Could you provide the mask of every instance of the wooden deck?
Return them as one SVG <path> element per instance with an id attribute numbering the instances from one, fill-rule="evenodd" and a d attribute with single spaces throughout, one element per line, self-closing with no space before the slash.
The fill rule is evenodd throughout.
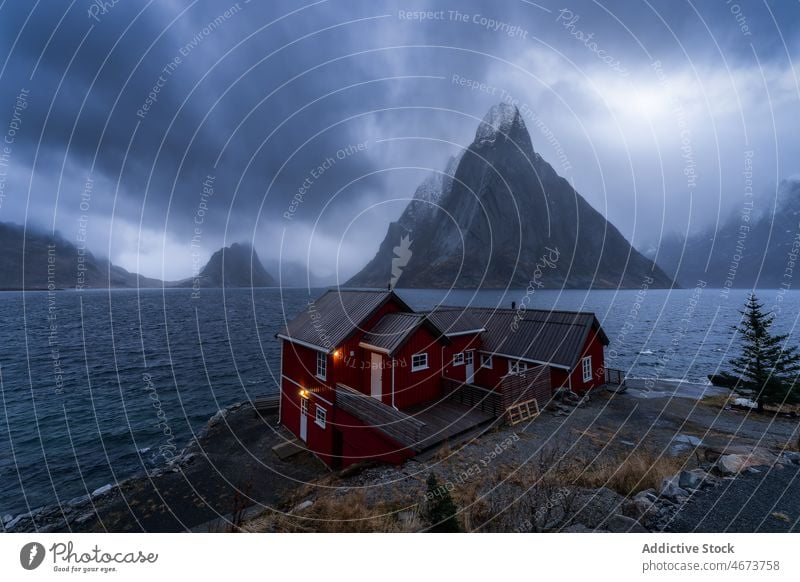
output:
<path id="1" fill-rule="evenodd" d="M 475 407 L 471 407 L 446 398 L 400 411 L 370 396 L 359 392 L 342 384 L 337 384 L 336 392 L 337 406 L 404 446 L 418 453 L 428 450 L 443 442 L 488 424 L 497 418 Z"/>
<path id="2" fill-rule="evenodd" d="M 431 448 L 442 442 L 492 422 L 496 418 L 476 408 L 472 408 L 449 400 L 441 400 L 404 410 L 405 413 L 424 424 L 420 432 L 419 442 L 412 447 L 415 451 L 420 452 Z"/>

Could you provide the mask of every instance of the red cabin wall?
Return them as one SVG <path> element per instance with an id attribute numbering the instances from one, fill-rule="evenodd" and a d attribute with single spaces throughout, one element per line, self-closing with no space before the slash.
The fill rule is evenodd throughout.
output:
<path id="1" fill-rule="evenodd" d="M 576 366 L 571 374 L 572 384 L 572 388 L 574 392 L 584 393 L 593 388 L 601 386 L 605 382 L 604 359 L 604 346 L 597 334 L 597 330 L 593 329 L 588 336 L 583 350 Z M 592 378 L 588 381 L 584 381 L 582 371 L 582 359 L 587 356 L 591 356 L 592 360 Z"/>
<path id="2" fill-rule="evenodd" d="M 331 422 L 335 413 L 334 407 L 320 398 L 320 396 L 331 402 L 332 395 L 330 390 L 324 390 L 317 394 L 309 392 L 308 399 L 307 437 L 305 444 L 309 450 L 327 462 L 332 452 L 332 429 Z M 303 398 L 300 394 L 300 389 L 287 380 L 283 378 L 281 396 L 281 423 L 300 439 L 300 426 L 301 402 Z M 326 411 L 326 425 L 324 429 L 315 422 L 317 405 L 323 407 Z"/>
<path id="3" fill-rule="evenodd" d="M 305 347 L 282 339 L 283 344 L 282 351 L 283 351 L 282 372 L 283 375 L 293 380 L 304 388 L 311 388 L 329 382 L 316 378 L 317 350 Z M 331 379 L 331 362 L 332 358 L 328 356 L 328 371 L 327 378 Z"/>
<path id="4" fill-rule="evenodd" d="M 551 384 L 554 391 L 560 388 L 570 388 L 570 378 L 573 374 L 562 368 L 557 368 L 551 367 Z"/>
<path id="5" fill-rule="evenodd" d="M 399 464 L 413 456 L 413 452 L 408 449 L 402 447 L 372 427 L 366 425 L 358 419 L 338 408 L 336 414 L 335 430 L 341 431 L 343 445 L 339 466 L 343 468 L 352 464 L 368 460 L 377 460 L 394 464 Z M 322 458 L 327 464 L 332 464 L 333 458 Z"/>
<path id="6" fill-rule="evenodd" d="M 420 327 L 395 356 L 396 365 L 394 370 L 395 396 L 395 406 L 400 410 L 441 398 L 442 348 L 443 344 L 426 327 Z M 423 352 L 428 353 L 428 368 L 414 372 L 412 368 L 412 355 Z M 389 390 L 391 390 L 391 370 L 388 370 L 389 382 Z"/>
<path id="7" fill-rule="evenodd" d="M 478 367 L 476 372 L 475 383 L 478 385 L 488 389 L 499 390 L 502 379 L 508 374 L 508 359 L 504 357 L 496 355 L 492 356 L 492 368 L 485 368 L 481 366 L 481 354 L 476 354 Z"/>
<path id="8" fill-rule="evenodd" d="M 476 334 L 457 336 L 449 338 L 451 343 L 445 346 L 444 352 L 443 369 L 443 375 L 454 380 L 461 382 L 466 382 L 466 364 L 456 365 L 453 364 L 453 358 L 455 354 L 461 353 L 470 350 L 474 350 L 475 362 L 474 360 L 475 380 L 477 382 L 477 374 L 480 364 L 480 357 L 478 352 L 482 344 L 480 335 Z"/>
<path id="9" fill-rule="evenodd" d="M 369 359 L 369 352 L 359 346 L 366 331 L 376 324 L 385 314 L 397 312 L 401 310 L 399 305 L 393 302 L 389 302 L 379 309 L 349 338 L 339 347 L 340 355 L 336 364 L 336 381 L 366 394 L 370 394 Z"/>
<path id="10" fill-rule="evenodd" d="M 334 465 L 333 435 L 335 410 L 333 406 L 319 399 L 319 395 L 331 402 L 335 402 L 335 394 L 331 388 L 338 383 L 343 383 L 355 389 L 364 391 L 361 384 L 362 372 L 360 365 L 347 365 L 360 360 L 362 348 L 357 347 L 365 330 L 369 329 L 385 314 L 400 311 L 400 306 L 391 300 L 376 311 L 358 331 L 336 348 L 339 356 L 332 354 L 327 355 L 326 380 L 316 378 L 317 350 L 284 340 L 282 345 L 281 380 L 281 423 L 299 438 L 300 434 L 300 390 L 305 389 L 310 391 L 309 398 L 306 447 L 328 464 Z M 316 405 L 324 406 L 327 416 L 325 429 L 315 423 Z M 364 434 L 376 431 L 362 430 L 357 439 L 370 439 Z M 378 450 L 382 448 L 375 445 L 372 450 Z M 349 355 L 351 351 L 355 354 L 351 360 Z"/>

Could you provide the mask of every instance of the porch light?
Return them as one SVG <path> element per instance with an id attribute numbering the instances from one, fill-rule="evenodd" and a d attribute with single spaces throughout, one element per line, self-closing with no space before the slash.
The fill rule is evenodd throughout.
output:
<path id="1" fill-rule="evenodd" d="M 335 358 L 339 358 L 341 354 L 341 350 L 337 349 L 333 352 L 334 359 Z"/>
<path id="2" fill-rule="evenodd" d="M 309 396 L 309 394 L 307 390 L 305 389 L 301 389 L 299 392 L 299 394 L 301 398 L 308 398 Z"/>

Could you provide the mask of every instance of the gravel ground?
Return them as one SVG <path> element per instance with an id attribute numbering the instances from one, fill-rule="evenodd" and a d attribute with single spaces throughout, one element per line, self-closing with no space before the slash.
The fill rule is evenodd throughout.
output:
<path id="1" fill-rule="evenodd" d="M 748 473 L 726 481 L 718 487 L 706 490 L 696 495 L 681 508 L 667 530 L 674 532 L 800 532 L 800 466 L 779 466 L 771 470 L 765 467 L 757 469 L 760 473 Z"/>
<path id="2" fill-rule="evenodd" d="M 617 456 L 644 450 L 668 457 L 678 455 L 687 459 L 684 470 L 701 465 L 708 469 L 714 461 L 706 456 L 707 450 L 720 450 L 733 445 L 746 448 L 762 447 L 780 450 L 797 440 L 798 423 L 796 419 L 770 417 L 703 404 L 687 396 L 664 396 L 671 387 L 666 385 L 643 397 L 634 390 L 618 395 L 602 392 L 594 394 L 588 406 L 558 411 L 546 411 L 530 422 L 490 431 L 480 437 L 452 443 L 436 455 L 410 462 L 401 467 L 377 467 L 338 478 L 339 495 L 357 489 L 365 492 L 367 506 L 420 499 L 424 493 L 424 480 L 431 471 L 459 499 L 462 492 L 501 481 L 506 476 L 517 483 L 507 491 L 496 490 L 495 500 L 481 498 L 483 502 L 502 508 L 516 506 L 514 495 L 532 491 L 530 483 L 521 482 L 514 476 L 517 471 L 538 464 L 542 454 L 551 461 L 548 451 L 555 451 L 570 462 L 588 465 L 599 456 Z M 672 522 L 672 531 L 755 531 L 796 531 L 800 505 L 800 478 L 792 479 L 798 469 L 793 467 L 740 476 L 734 480 L 723 480 L 718 487 L 695 493 L 694 497 Z M 589 491 L 586 510 L 606 512 L 613 503 L 595 500 L 595 492 Z M 305 500 L 313 502 L 329 494 L 312 485 Z M 504 524 L 491 523 L 492 531 L 515 531 L 513 518 Z M 529 509 L 520 504 L 516 509 L 521 524 Z M 751 495 L 760 484 L 763 495 Z M 589 524 L 591 532 L 599 528 Z"/>

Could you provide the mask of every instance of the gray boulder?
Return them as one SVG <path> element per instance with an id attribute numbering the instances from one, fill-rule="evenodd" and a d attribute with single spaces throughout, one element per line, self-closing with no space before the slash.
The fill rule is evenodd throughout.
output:
<path id="1" fill-rule="evenodd" d="M 788 451 L 783 451 L 779 459 L 782 462 L 786 464 L 800 464 L 800 453 L 796 452 Z"/>
<path id="2" fill-rule="evenodd" d="M 694 469 L 690 471 L 681 471 L 678 482 L 679 486 L 684 489 L 699 489 L 707 478 L 706 472 L 701 469 Z"/>
<path id="3" fill-rule="evenodd" d="M 294 507 L 289 513 L 295 514 L 309 508 L 313 505 L 313 501 L 309 500 L 305 500 Z"/>
<path id="4" fill-rule="evenodd" d="M 636 519 L 641 518 L 656 511 L 654 504 L 656 503 L 657 497 L 654 490 L 647 490 L 638 493 L 629 501 L 627 502 L 625 514 Z"/>
<path id="5" fill-rule="evenodd" d="M 571 523 L 580 523 L 592 528 L 602 527 L 602 523 L 611 516 L 620 512 L 624 507 L 627 500 L 617 493 L 604 487 L 593 490 L 581 490 L 575 496 L 571 504 L 575 511 L 570 520 Z"/>
<path id="6" fill-rule="evenodd" d="M 660 496 L 670 499 L 675 499 L 679 497 L 684 497 L 689 495 L 688 491 L 679 486 L 679 475 L 674 475 L 663 480 L 661 485 L 660 492 Z"/>

